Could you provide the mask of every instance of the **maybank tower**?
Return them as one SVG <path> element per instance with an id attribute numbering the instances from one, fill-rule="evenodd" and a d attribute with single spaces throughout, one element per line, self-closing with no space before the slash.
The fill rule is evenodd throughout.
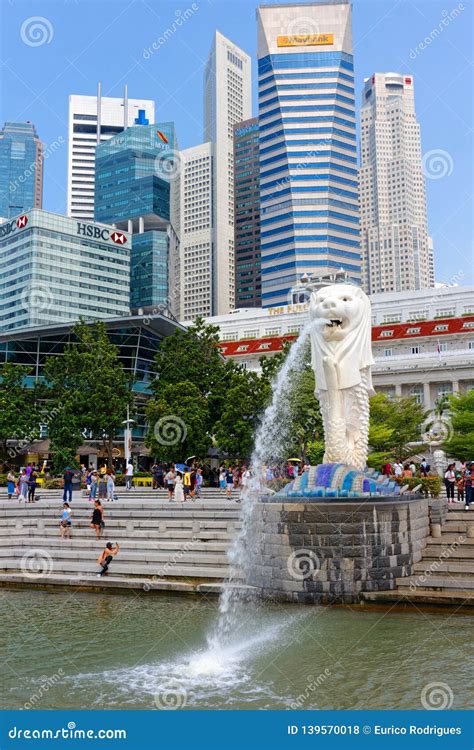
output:
<path id="1" fill-rule="evenodd" d="M 360 280 L 359 206 L 352 43 L 352 5 L 348 2 L 327 0 L 323 3 L 276 5 L 263 5 L 258 8 L 259 127 L 262 300 L 263 307 L 283 305 L 291 301 L 292 288 L 304 274 L 319 276 L 335 273 L 342 267 L 357 284 Z"/>

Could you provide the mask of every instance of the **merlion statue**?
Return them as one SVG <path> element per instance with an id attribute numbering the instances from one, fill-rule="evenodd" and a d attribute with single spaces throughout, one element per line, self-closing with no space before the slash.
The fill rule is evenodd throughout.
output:
<path id="1" fill-rule="evenodd" d="M 373 394 L 371 367 L 374 363 L 371 346 L 371 311 L 369 299 L 361 289 L 351 284 L 338 283 L 313 290 L 310 300 L 310 317 L 313 322 L 311 337 L 311 360 L 316 382 L 315 394 L 320 402 L 324 428 L 325 442 L 324 464 L 344 464 L 363 471 L 366 466 L 368 447 L 369 413 L 369 396 Z"/>

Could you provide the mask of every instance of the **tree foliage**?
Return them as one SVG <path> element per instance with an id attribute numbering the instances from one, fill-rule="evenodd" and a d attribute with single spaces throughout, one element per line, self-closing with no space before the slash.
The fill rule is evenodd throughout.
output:
<path id="1" fill-rule="evenodd" d="M 75 454 L 85 435 L 94 440 L 101 440 L 108 456 L 108 465 L 112 467 L 112 454 L 113 442 L 126 416 L 127 405 L 132 406 L 132 379 L 119 360 L 118 348 L 109 341 L 104 322 L 98 321 L 90 326 L 80 321 L 73 330 L 75 341 L 68 345 L 61 356 L 49 358 L 45 366 L 45 374 L 49 390 L 49 397 L 60 407 L 59 416 L 50 426 L 50 435 L 54 450 L 58 455 L 56 465 L 65 458 Z"/>
<path id="2" fill-rule="evenodd" d="M 407 397 L 392 399 L 383 394 L 377 394 L 370 399 L 370 414 L 369 443 L 371 450 L 377 453 L 386 453 L 393 458 L 402 460 L 412 452 L 408 444 L 421 441 L 423 423 L 428 413 L 422 405 L 418 403 L 414 397 Z"/>
<path id="3" fill-rule="evenodd" d="M 450 397 L 449 404 L 451 428 L 449 432 L 449 439 L 444 443 L 444 448 L 450 456 L 469 461 L 474 460 L 474 390 L 471 390 L 464 394 L 458 393 Z"/>
<path id="4" fill-rule="evenodd" d="M 21 444 L 31 442 L 39 437 L 40 409 L 38 404 L 39 398 L 39 390 L 37 385 L 31 389 L 24 386 L 24 378 L 30 374 L 30 368 L 6 362 L 0 369 L 0 452 L 2 457 L 6 458 L 8 454 L 7 445 L 7 440 L 16 440 Z"/>

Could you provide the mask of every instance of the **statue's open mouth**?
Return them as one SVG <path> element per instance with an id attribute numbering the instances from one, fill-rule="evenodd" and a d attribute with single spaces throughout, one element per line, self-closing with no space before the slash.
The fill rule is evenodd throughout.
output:
<path id="1" fill-rule="evenodd" d="M 327 324 L 328 327 L 342 327 L 343 323 L 344 322 L 339 319 L 331 319 Z"/>

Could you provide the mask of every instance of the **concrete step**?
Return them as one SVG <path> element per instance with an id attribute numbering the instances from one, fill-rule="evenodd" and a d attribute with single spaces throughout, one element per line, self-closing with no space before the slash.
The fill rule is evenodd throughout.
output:
<path id="1" fill-rule="evenodd" d="M 236 535 L 225 531 L 202 530 L 198 531 L 189 530 L 171 530 L 162 532 L 157 529 L 152 530 L 138 529 L 115 528 L 112 524 L 107 524 L 104 530 L 103 538 L 105 542 L 111 539 L 117 540 L 130 539 L 132 535 L 134 539 L 138 540 L 162 542 L 183 541 L 195 539 L 202 541 L 231 543 Z M 7 540 L 16 536 L 29 536 L 31 540 L 39 537 L 59 538 L 59 527 L 56 523 L 55 527 L 38 529 L 21 527 L 12 530 L 7 534 L 3 534 L 3 538 Z M 81 527 L 72 526 L 72 538 L 86 539 L 91 540 L 95 533 L 87 524 Z"/>
<path id="2" fill-rule="evenodd" d="M 0 555 L 3 548 L 18 547 L 27 549 L 32 547 L 45 548 L 51 551 L 58 548 L 62 549 L 67 545 L 68 549 L 84 549 L 86 538 L 74 536 L 65 540 L 57 534 L 53 536 L 13 536 L 0 538 Z M 225 553 L 230 548 L 230 542 L 211 542 L 198 539 L 166 541 L 151 539 L 147 541 L 147 548 L 173 552 L 181 550 L 193 541 L 192 549 L 196 551 Z M 129 550 L 142 550 L 144 546 L 143 542 L 134 537 L 125 538 L 120 542 L 121 548 Z M 103 549 L 106 539 L 96 540 L 95 535 L 89 534 L 87 538 L 87 549 Z"/>
<path id="3" fill-rule="evenodd" d="M 400 589 L 396 589 L 392 591 L 364 592 L 360 595 L 362 600 L 372 603 L 387 603 L 396 602 L 404 604 L 408 604 L 412 603 L 417 604 L 439 605 L 456 607 L 463 606 L 474 606 L 474 592 L 468 591 L 462 592 L 451 590 L 447 591 L 425 590 L 407 591 Z"/>
<path id="4" fill-rule="evenodd" d="M 447 518 L 447 523 L 450 523 L 452 521 L 465 521 L 469 522 L 474 523 L 474 505 L 473 510 L 465 511 L 462 503 L 459 510 L 449 510 Z"/>
<path id="5" fill-rule="evenodd" d="M 47 576 L 36 576 L 34 583 L 36 587 L 50 588 L 54 587 L 61 588 L 96 592 L 106 590 L 124 593 L 128 590 L 142 594 L 165 592 L 208 596 L 220 594 L 224 585 L 220 582 L 206 581 L 186 581 L 170 579 L 164 580 L 152 580 L 148 578 L 137 576 L 130 578 L 117 576 L 110 574 L 106 577 L 97 578 L 95 574 L 89 575 L 63 575 L 54 573 Z M 26 587 L 31 588 L 31 578 L 21 573 L 0 573 L 0 587 Z M 248 594 L 256 590 L 252 587 L 241 583 L 232 583 L 232 587 Z"/>
<path id="6" fill-rule="evenodd" d="M 229 561 L 226 555 L 221 552 L 204 552 L 186 548 L 173 552 L 157 550 L 138 551 L 130 549 L 124 546 L 120 548 L 120 562 L 141 563 L 148 565 L 154 563 L 163 564 L 174 563 L 178 562 L 183 565 L 214 566 L 220 565 L 227 566 Z M 62 548 L 38 548 L 38 557 L 43 558 L 45 552 L 57 563 L 76 561 L 76 562 L 87 561 L 95 554 L 97 559 L 98 553 L 95 549 L 72 549 L 67 547 L 67 540 L 64 540 L 66 545 Z M 10 562 L 25 560 L 25 554 L 30 558 L 34 548 L 9 547 L 11 548 L 0 548 L 0 569 Z M 21 567 L 17 563 L 14 567 Z"/>
<path id="7" fill-rule="evenodd" d="M 442 573 L 451 573 L 461 576 L 463 575 L 474 576 L 474 557 L 472 561 L 456 561 L 449 559 L 449 561 L 441 561 L 437 560 L 431 561 L 424 559 L 414 565 L 414 574 L 426 574 L 431 576 L 434 570 L 438 576 Z"/>
<path id="8" fill-rule="evenodd" d="M 462 519 L 457 521 L 449 520 L 442 526 L 442 534 L 459 533 L 467 533 L 468 529 L 472 529 L 474 532 L 474 519 Z"/>
<path id="9" fill-rule="evenodd" d="M 437 559 L 462 560 L 474 560 L 474 546 L 461 544 L 455 548 L 451 548 L 449 545 L 431 544 L 423 550 L 423 561 L 428 563 Z"/>
<path id="10" fill-rule="evenodd" d="M 400 590 L 409 588 L 411 583 L 418 589 L 453 589 L 470 591 L 474 591 L 474 578 L 463 577 L 460 579 L 455 576 L 433 574 L 425 579 L 420 587 L 419 576 L 412 576 L 404 578 L 397 578 L 396 583 Z"/>
<path id="11" fill-rule="evenodd" d="M 448 547 L 454 544 L 458 546 L 462 545 L 464 547 L 474 547 L 474 538 L 468 537 L 464 537 L 463 533 L 442 533 L 441 537 L 427 537 L 427 546 L 432 545 L 441 545 Z M 462 539 L 459 539 L 461 535 Z"/>
<path id="12" fill-rule="evenodd" d="M 130 577 L 136 576 L 180 579 L 180 578 L 205 580 L 210 579 L 222 580 L 230 574 L 230 568 L 221 565 L 215 566 L 199 564 L 173 563 L 167 565 L 163 563 L 130 562 L 122 561 L 118 558 L 111 563 L 114 575 Z M 94 555 L 91 555 L 90 560 L 86 562 L 73 560 L 59 560 L 53 559 L 52 563 L 43 557 L 43 566 L 39 568 L 39 571 L 50 568 L 56 574 L 83 574 L 93 575 L 100 570 Z M 19 564 L 21 560 L 0 560 L 0 572 L 24 572 Z M 30 579 L 30 583 L 34 583 L 36 579 L 36 570 L 32 569 L 26 576 Z"/>

